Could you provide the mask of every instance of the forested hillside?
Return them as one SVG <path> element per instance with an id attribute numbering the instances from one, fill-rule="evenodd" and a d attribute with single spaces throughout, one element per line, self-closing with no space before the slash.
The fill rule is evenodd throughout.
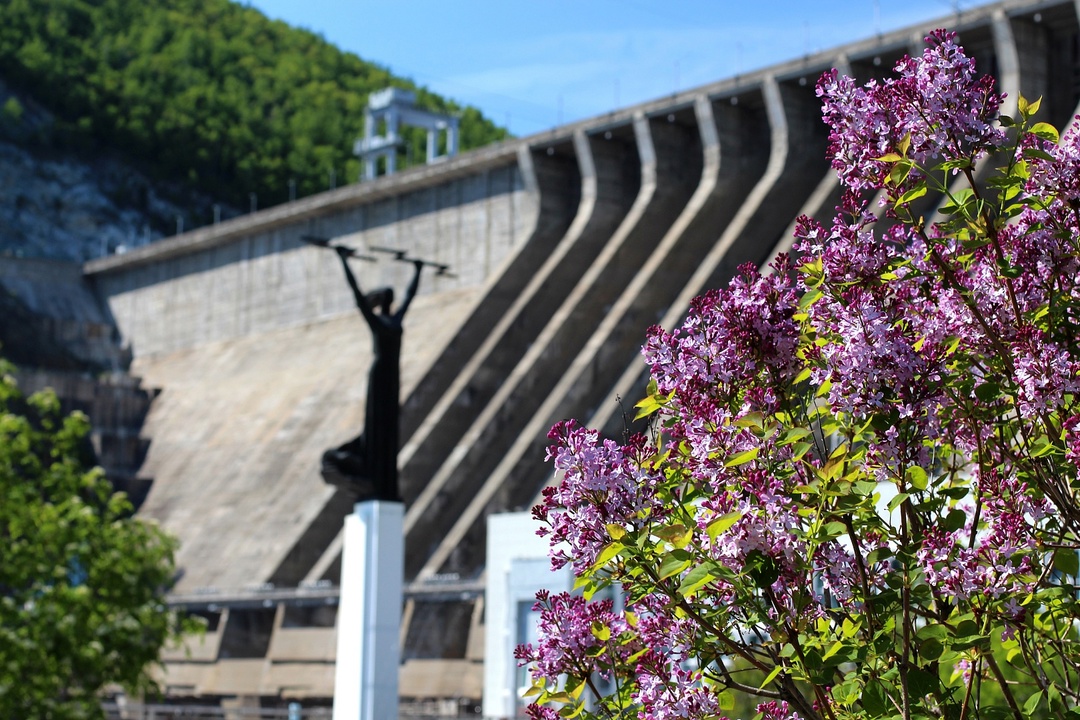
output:
<path id="1" fill-rule="evenodd" d="M 477 148 L 507 135 L 472 107 L 462 108 L 332 45 L 316 35 L 267 18 L 257 10 L 226 0 L 1 0 L 0 5 L 0 80 L 45 106 L 57 119 L 46 128 L 19 135 L 21 142 L 68 150 L 118 149 L 156 179 L 181 179 L 225 202 L 246 209 L 253 191 L 261 207 L 287 199 L 291 179 L 298 197 L 325 189 L 332 170 L 339 184 L 357 179 L 359 162 L 351 155 L 353 141 L 362 134 L 363 112 L 369 93 L 390 85 L 415 89 L 422 107 L 461 115 L 461 149 Z M 12 96 L 0 109 L 0 126 L 17 129 L 27 110 Z M 411 156 L 423 161 L 422 138 L 417 135 Z"/>

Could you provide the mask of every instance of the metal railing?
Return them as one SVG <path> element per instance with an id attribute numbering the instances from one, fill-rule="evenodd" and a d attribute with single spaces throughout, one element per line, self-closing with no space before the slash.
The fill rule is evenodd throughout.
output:
<path id="1" fill-rule="evenodd" d="M 332 709 L 325 707 L 304 708 L 299 704 L 294 704 L 287 708 L 226 708 L 208 705 L 185 705 L 108 703 L 103 704 L 106 720 L 329 720 L 332 716 Z M 403 708 L 399 713 L 399 720 L 461 720 L 466 717 L 475 720 L 490 720 L 477 715 L 463 714 L 449 715 L 428 713 L 417 707 Z"/>
<path id="2" fill-rule="evenodd" d="M 169 595 L 166 599 L 167 605 L 181 610 L 215 612 L 227 607 L 237 609 L 270 608 L 280 603 L 292 606 L 338 605 L 341 588 L 330 584 L 315 584 L 296 587 L 275 587 L 272 583 L 237 589 L 223 589 L 214 587 L 200 588 L 188 593 Z M 472 599 L 484 594 L 485 584 L 483 580 L 462 580 L 455 577 L 440 577 L 424 582 L 413 582 L 402 588 L 405 599 L 451 602 Z"/>
<path id="3" fill-rule="evenodd" d="M 104 707 L 106 720 L 312 720 L 326 720 L 332 717 L 332 710 L 328 708 L 302 708 L 299 704 L 286 708 L 226 708 L 208 705 L 177 705 L 122 703 L 105 703 Z"/>

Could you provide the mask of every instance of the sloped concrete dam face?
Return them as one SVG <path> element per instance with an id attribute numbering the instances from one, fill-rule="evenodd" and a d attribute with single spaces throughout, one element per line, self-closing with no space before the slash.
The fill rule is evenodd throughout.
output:
<path id="1" fill-rule="evenodd" d="M 303 244 L 301 235 L 328 237 L 364 250 L 384 246 L 451 266 L 453 275 L 426 274 L 406 320 L 402 367 L 401 489 L 406 503 L 406 601 L 401 691 L 406 698 L 480 698 L 485 520 L 493 512 L 529 507 L 551 477 L 542 458 L 548 427 L 567 416 L 621 436 L 625 409 L 640 396 L 645 378 L 637 352 L 648 325 L 676 326 L 694 296 L 726 282 L 743 262 L 760 265 L 790 247 L 791 227 L 800 213 L 828 221 L 840 191 L 824 156 L 827 138 L 813 86 L 821 72 L 835 66 L 863 81 L 880 76 L 903 54 L 920 51 L 920 39 L 931 26 L 949 25 L 1010 98 L 1044 96 L 1044 118 L 1061 126 L 1071 118 L 1080 99 L 1080 44 L 1075 4 L 1011 2 L 867 41 L 390 177 L 325 193 L 89 264 L 85 270 L 135 355 L 132 372 L 159 391 L 143 429 L 151 444 L 140 475 L 153 481 L 141 512 L 180 537 L 182 573 L 172 602 L 208 616 L 211 631 L 197 644 L 170 657 L 164 682 L 172 695 L 326 697 L 332 693 L 335 610 L 342 520 L 352 502 L 319 479 L 319 455 L 360 431 L 371 342 L 332 253 Z M 361 287 L 404 286 L 411 268 L 384 255 L 382 262 L 355 262 Z"/>

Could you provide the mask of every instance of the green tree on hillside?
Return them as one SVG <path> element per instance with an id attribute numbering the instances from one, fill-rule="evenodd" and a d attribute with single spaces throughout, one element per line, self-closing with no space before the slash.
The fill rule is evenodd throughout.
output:
<path id="1" fill-rule="evenodd" d="M 115 147 L 140 160 L 160 177 L 179 178 L 239 206 L 246 206 L 249 191 L 258 193 L 260 205 L 286 200 L 290 178 L 301 195 L 325 189 L 331 169 L 340 182 L 357 180 L 360 165 L 352 155 L 353 141 L 362 134 L 363 114 L 369 93 L 392 85 L 416 90 L 419 104 L 429 110 L 461 114 L 462 150 L 506 138 L 506 133 L 471 107 L 463 108 L 332 45 L 317 35 L 267 18 L 257 10 L 224 0 L 7 0 L 0 5 L 0 78 L 52 109 L 60 121 L 50 141 L 69 147 Z M 419 162 L 424 152 L 422 133 L 411 139 L 411 156 Z"/>
<path id="2" fill-rule="evenodd" d="M 136 693 L 154 689 L 149 672 L 165 643 L 182 629 L 193 629 L 192 621 L 181 621 L 163 605 L 163 594 L 174 578 L 174 541 L 157 527 L 131 517 L 132 506 L 122 494 L 115 494 L 100 469 L 91 467 L 92 453 L 87 444 L 88 420 L 80 412 L 61 418 L 58 399 L 49 391 L 23 398 L 11 374 L 11 366 L 0 361 L 0 602 L 0 718 L 101 718 L 100 693 L 109 684 L 118 684 Z"/>

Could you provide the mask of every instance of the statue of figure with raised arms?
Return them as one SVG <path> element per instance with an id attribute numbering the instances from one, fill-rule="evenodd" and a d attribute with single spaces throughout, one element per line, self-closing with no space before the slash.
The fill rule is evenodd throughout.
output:
<path id="1" fill-rule="evenodd" d="M 399 367 L 404 317 L 418 289 L 421 272 L 427 261 L 411 259 L 415 271 L 400 307 L 393 309 L 394 293 L 388 286 L 364 295 L 347 261 L 356 254 L 348 247 L 323 245 L 335 250 L 339 257 L 357 306 L 372 332 L 374 360 L 369 372 L 363 433 L 340 447 L 328 450 L 322 455 L 321 472 L 326 483 L 351 491 L 361 499 L 373 499 L 399 502 L 397 470 L 397 455 L 399 447 Z M 405 259 L 401 252 L 398 259 Z"/>

